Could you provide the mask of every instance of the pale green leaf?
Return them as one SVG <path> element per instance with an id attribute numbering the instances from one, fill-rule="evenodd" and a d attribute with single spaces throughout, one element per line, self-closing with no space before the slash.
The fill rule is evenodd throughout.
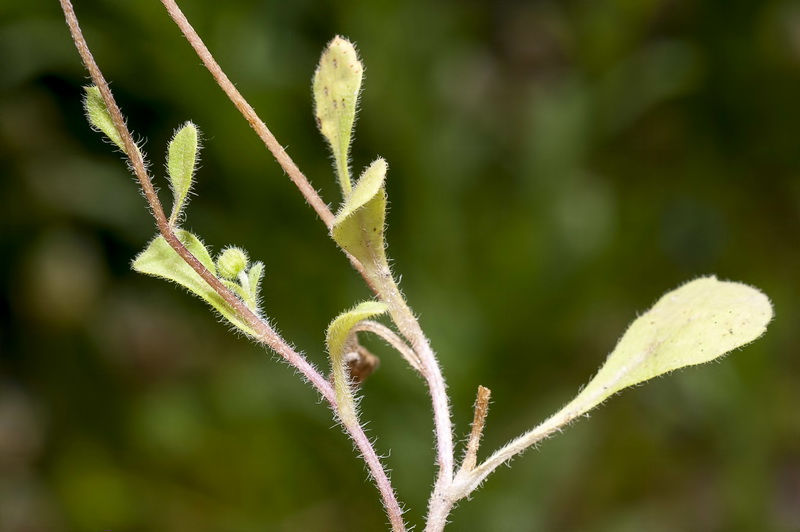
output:
<path id="1" fill-rule="evenodd" d="M 197 127 L 191 122 L 187 122 L 175 134 L 169 144 L 167 159 L 167 168 L 174 201 L 170 223 L 175 224 L 185 206 L 193 181 L 193 177 L 197 164 L 199 147 Z"/>
<path id="2" fill-rule="evenodd" d="M 264 271 L 264 264 L 259 261 L 255 261 L 251 266 L 247 273 L 249 290 L 249 299 L 245 299 L 251 304 L 251 308 L 256 308 L 260 292 L 260 286 Z"/>
<path id="3" fill-rule="evenodd" d="M 344 360 L 353 327 L 362 321 L 384 313 L 389 309 L 384 303 L 373 301 L 361 302 L 351 310 L 343 312 L 332 321 L 327 330 L 326 337 L 327 350 L 331 358 L 333 379 L 337 397 L 338 409 L 339 414 L 345 424 L 352 423 L 357 423 L 354 401 L 352 395 L 349 379 Z"/>
<path id="4" fill-rule="evenodd" d="M 125 153 L 126 151 L 123 141 L 113 121 L 102 97 L 98 87 L 93 85 L 85 87 L 84 107 L 87 118 L 91 125 L 97 130 L 101 132 L 118 147 Z"/>
<path id="5" fill-rule="evenodd" d="M 332 237 L 340 246 L 354 256 L 366 266 L 385 263 L 384 229 L 386 205 L 386 196 L 384 186 L 387 169 L 387 165 L 384 159 L 378 158 L 365 170 L 351 195 L 335 218 L 332 230 Z"/>
<path id="6" fill-rule="evenodd" d="M 711 361 L 760 337 L 773 317 L 772 305 L 767 297 L 757 289 L 741 283 L 721 281 L 712 276 L 692 281 L 665 295 L 647 312 L 635 320 L 628 329 L 595 377 L 568 406 L 577 415 L 584 413 L 620 390 L 683 367 Z"/>
<path id="7" fill-rule="evenodd" d="M 192 293 L 203 299 L 232 324 L 248 335 L 255 336 L 254 331 L 236 317 L 235 311 L 177 254 L 163 237 L 159 235 L 150 243 L 146 249 L 137 256 L 133 263 L 133 268 L 138 272 L 170 280 L 182 286 Z M 201 241 L 194 235 L 187 231 L 179 230 L 175 233 L 187 249 L 207 268 L 216 275 L 214 263 L 209 253 Z"/>
<path id="8" fill-rule="evenodd" d="M 328 45 L 323 53 L 313 79 L 313 89 L 317 124 L 321 132 L 329 143 L 333 154 L 337 173 L 344 197 L 349 196 L 351 189 L 349 173 L 349 151 L 363 72 L 363 66 L 354 47 L 347 39 L 337 36 Z"/>

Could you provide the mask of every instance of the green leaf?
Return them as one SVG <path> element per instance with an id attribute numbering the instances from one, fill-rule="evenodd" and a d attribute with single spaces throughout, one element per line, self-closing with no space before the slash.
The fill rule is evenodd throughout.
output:
<path id="1" fill-rule="evenodd" d="M 98 87 L 93 85 L 85 87 L 84 107 L 87 118 L 93 128 L 101 132 L 119 148 L 126 153 L 125 147 L 120 134 L 115 126 Z"/>
<path id="2" fill-rule="evenodd" d="M 226 319 L 240 330 L 248 335 L 255 336 L 255 332 L 243 322 L 237 318 L 234 310 L 224 301 L 219 294 L 215 291 L 177 254 L 163 237 L 159 235 L 136 258 L 133 263 L 134 270 L 144 274 L 160 277 L 174 282 L 182 286 L 208 303 Z M 179 230 L 175 233 L 187 249 L 207 268 L 216 276 L 216 270 L 213 261 L 208 251 L 200 240 L 193 234 L 187 231 Z"/>
<path id="3" fill-rule="evenodd" d="M 386 196 L 384 186 L 387 169 L 387 165 L 384 159 L 378 158 L 365 170 L 351 195 L 335 218 L 332 229 L 332 237 L 340 246 L 354 256 L 366 266 L 385 263 L 384 229 L 386 205 Z"/>
<path id="4" fill-rule="evenodd" d="M 347 39 L 337 36 L 328 45 L 322 55 L 313 79 L 313 90 L 315 102 L 315 111 L 318 127 L 329 143 L 334 157 L 339 182 L 345 198 L 349 196 L 351 189 L 349 170 L 349 151 L 363 72 L 363 66 L 354 47 Z"/>
<path id="5" fill-rule="evenodd" d="M 351 310 L 343 312 L 332 321 L 327 330 L 326 337 L 327 350 L 331 358 L 333 379 L 337 397 L 338 412 L 342 420 L 346 425 L 350 423 L 357 423 L 356 412 L 348 375 L 345 365 L 345 356 L 353 327 L 360 322 L 386 312 L 389 308 L 384 303 L 373 301 L 361 302 Z"/>
<path id="6" fill-rule="evenodd" d="M 767 297 L 757 289 L 741 283 L 721 281 L 712 276 L 692 281 L 665 295 L 647 312 L 635 320 L 628 329 L 595 377 L 564 410 L 573 409 L 576 415 L 581 415 L 620 390 L 683 367 L 709 362 L 760 337 L 773 317 L 772 305 Z"/>
<path id="7" fill-rule="evenodd" d="M 255 261 L 247 272 L 249 293 L 249 299 L 245 299 L 252 308 L 256 311 L 260 290 L 260 286 L 264 271 L 264 264 L 259 261 Z"/>
<path id="8" fill-rule="evenodd" d="M 175 225 L 186 203 L 193 181 L 193 176 L 197 165 L 199 148 L 197 127 L 191 122 L 187 122 L 175 134 L 169 144 L 167 158 L 167 166 L 174 202 L 169 224 Z"/>

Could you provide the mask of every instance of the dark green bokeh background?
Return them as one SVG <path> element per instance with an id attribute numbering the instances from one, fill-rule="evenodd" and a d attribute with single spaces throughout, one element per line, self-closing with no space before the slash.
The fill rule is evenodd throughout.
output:
<path id="1" fill-rule="evenodd" d="M 183 8 L 227 72 L 331 205 L 339 202 L 327 155 L 311 114 L 310 79 L 325 42 L 338 33 L 357 41 L 368 71 L 352 159 L 357 172 L 379 153 L 389 161 L 389 249 L 404 290 L 439 354 L 449 385 L 458 435 L 466 435 L 477 384 L 494 390 L 483 455 L 558 409 L 591 376 L 629 322 L 665 291 L 708 272 L 759 286 L 774 300 L 777 317 L 765 338 L 715 365 L 688 370 L 626 392 L 578 424 L 501 470 L 451 517 L 453 531 L 800 531 L 800 302 L 800 2 L 787 0 L 737 1 L 648 0 L 504 2 L 395 0 L 378 2 L 185 1 Z M 55 0 L 8 1 L 0 5 L 0 316 L 0 530 L 9 532 L 170 531 L 379 531 L 387 522 L 363 466 L 314 393 L 272 355 L 227 331 L 200 302 L 167 283 L 133 274 L 128 264 L 156 230 L 119 156 L 85 125 L 80 106 L 81 86 L 88 82 Z M 175 127 L 190 118 L 204 130 L 203 163 L 186 223 L 214 249 L 237 243 L 266 264 L 265 308 L 279 329 L 317 364 L 324 365 L 323 332 L 331 317 L 369 294 L 292 185 L 211 79 L 156 0 L 76 0 L 76 8 L 93 51 L 161 180 L 165 145 Z M 390 468 L 410 523 L 421 523 L 433 474 L 432 428 L 425 387 L 393 353 L 374 343 L 384 365 L 364 386 L 363 414 Z"/>

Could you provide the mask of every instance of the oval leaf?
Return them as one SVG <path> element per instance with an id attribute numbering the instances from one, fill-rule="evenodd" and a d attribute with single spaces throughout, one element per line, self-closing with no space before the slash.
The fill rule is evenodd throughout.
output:
<path id="1" fill-rule="evenodd" d="M 373 301 L 361 303 L 352 309 L 344 312 L 337 316 L 328 327 L 326 335 L 326 343 L 328 352 L 331 359 L 333 379 L 337 397 L 339 415 L 345 424 L 357 423 L 355 407 L 347 371 L 344 360 L 352 328 L 360 322 L 386 312 L 389 308 L 384 303 Z"/>
<path id="2" fill-rule="evenodd" d="M 174 203 L 169 222 L 174 225 L 178 219 L 186 203 L 193 181 L 193 176 L 197 165 L 199 148 L 197 127 L 191 122 L 186 122 L 184 126 L 176 132 L 169 144 L 167 159 L 167 166 L 171 188 L 173 193 Z"/>
<path id="3" fill-rule="evenodd" d="M 647 312 L 633 322 L 596 376 L 570 404 L 579 416 L 622 389 L 683 367 L 711 361 L 760 337 L 773 317 L 772 305 L 766 295 L 754 288 L 741 283 L 721 281 L 712 276 L 692 281 L 665 295 Z"/>
<path id="4" fill-rule="evenodd" d="M 352 193 L 336 216 L 332 229 L 332 237 L 341 247 L 354 256 L 366 266 L 385 263 L 384 229 L 386 205 L 386 196 L 384 186 L 387 169 L 385 159 L 379 158 L 366 169 Z"/>
<path id="5" fill-rule="evenodd" d="M 349 151 L 363 72 L 363 66 L 354 47 L 347 39 L 337 36 L 328 45 L 323 53 L 313 79 L 313 88 L 317 124 L 321 132 L 329 143 L 333 154 L 337 173 L 344 197 L 348 197 L 351 190 L 349 171 Z"/>
<path id="6" fill-rule="evenodd" d="M 235 312 L 177 253 L 160 234 L 136 258 L 133 263 L 133 269 L 141 273 L 163 278 L 175 282 L 207 302 L 226 319 L 240 330 L 248 335 L 255 336 L 255 332 L 243 322 L 237 318 Z M 187 231 L 179 230 L 175 233 L 187 249 L 207 268 L 216 275 L 214 263 L 208 251 L 200 240 L 194 235 Z"/>

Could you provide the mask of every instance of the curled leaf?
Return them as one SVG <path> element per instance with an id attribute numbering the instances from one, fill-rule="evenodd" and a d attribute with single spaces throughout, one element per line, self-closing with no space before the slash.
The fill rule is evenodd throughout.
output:
<path id="1" fill-rule="evenodd" d="M 767 296 L 757 289 L 741 283 L 721 281 L 711 276 L 691 281 L 661 297 L 652 308 L 632 323 L 595 377 L 565 409 L 572 408 L 577 416 L 589 410 L 620 390 L 683 367 L 709 362 L 762 336 L 773 316 L 772 306 Z"/>
<path id="2" fill-rule="evenodd" d="M 353 327 L 361 321 L 368 319 L 386 312 L 388 308 L 384 303 L 373 301 L 361 303 L 352 309 L 344 312 L 337 316 L 328 327 L 326 335 L 326 342 L 328 353 L 331 358 L 333 379 L 337 397 L 339 415 L 344 423 L 357 423 L 356 412 L 345 361 L 345 357 L 347 353 Z"/>
<path id="3" fill-rule="evenodd" d="M 357 105 L 363 74 L 363 66 L 354 47 L 347 39 L 337 36 L 328 45 L 323 53 L 313 79 L 313 89 L 317 124 L 321 132 L 329 143 L 334 157 L 337 173 L 344 197 L 349 196 L 351 189 L 349 170 L 349 152 Z"/>
<path id="4" fill-rule="evenodd" d="M 341 247 L 354 256 L 366 266 L 385 263 L 384 229 L 386 205 L 386 196 L 384 186 L 387 169 L 387 165 L 384 159 L 378 158 L 365 170 L 352 193 L 336 216 L 332 228 L 332 237 Z"/>
<path id="5" fill-rule="evenodd" d="M 197 126 L 191 122 L 186 122 L 175 134 L 169 144 L 167 159 L 167 167 L 174 200 L 170 223 L 174 225 L 178 219 L 186 203 L 193 181 L 194 174 L 197 164 L 199 147 Z"/>
<path id="6" fill-rule="evenodd" d="M 85 87 L 84 108 L 87 118 L 91 125 L 97 130 L 101 132 L 119 148 L 126 153 L 125 147 L 120 134 L 115 126 L 98 87 L 93 85 Z"/>
<path id="7" fill-rule="evenodd" d="M 207 284 L 205 280 L 184 261 L 163 237 L 159 235 L 136 258 L 133 263 L 134 270 L 145 274 L 163 278 L 174 282 L 182 286 L 208 303 L 226 319 L 240 330 L 248 335 L 255 336 L 255 332 L 243 322 L 237 318 L 234 310 Z M 215 265 L 208 251 L 200 240 L 192 233 L 183 230 L 179 230 L 175 233 L 187 249 L 207 268 L 216 275 Z"/>

